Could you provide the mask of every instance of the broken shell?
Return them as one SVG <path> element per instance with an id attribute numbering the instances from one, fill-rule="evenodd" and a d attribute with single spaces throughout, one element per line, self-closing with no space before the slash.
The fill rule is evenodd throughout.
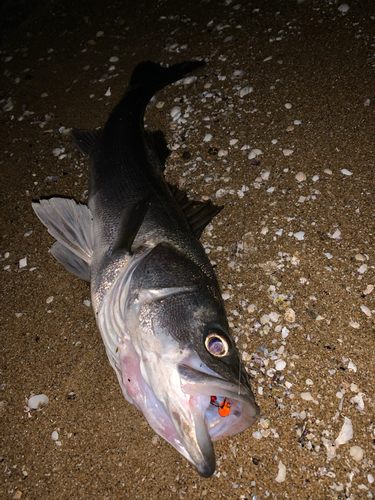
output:
<path id="1" fill-rule="evenodd" d="M 286 368 L 286 362 L 283 360 L 278 360 L 275 362 L 275 366 L 276 370 L 281 371 Z"/>
<path id="2" fill-rule="evenodd" d="M 353 438 L 353 428 L 351 420 L 346 417 L 345 416 L 345 421 L 335 442 L 336 445 L 342 445 L 344 444 Z"/>
<path id="3" fill-rule="evenodd" d="M 48 403 L 49 402 L 49 398 L 45 395 L 44 394 L 40 394 L 38 395 L 32 396 L 28 401 L 28 406 L 31 410 L 35 410 L 39 411 L 43 409 Z"/>
<path id="4" fill-rule="evenodd" d="M 280 483 L 286 480 L 286 466 L 280 461 L 279 460 L 278 470 L 278 474 L 275 480 L 276 480 L 276 482 Z"/>
<path id="5" fill-rule="evenodd" d="M 309 392 L 303 392 L 305 393 L 301 393 L 300 395 L 302 399 L 308 401 L 312 401 L 314 400 L 312 396 Z"/>
<path id="6" fill-rule="evenodd" d="M 300 172 L 296 174 L 295 178 L 298 182 L 302 182 L 306 180 L 307 177 L 306 176 L 303 172 Z"/>
<path id="7" fill-rule="evenodd" d="M 362 261 L 362 262 L 366 261 L 366 257 L 364 255 L 360 254 L 356 254 L 355 257 L 356 260 L 358 261 Z"/>
<path id="8" fill-rule="evenodd" d="M 285 312 L 285 320 L 292 323 L 295 321 L 295 311 L 291 308 L 287 308 Z"/>
<path id="9" fill-rule="evenodd" d="M 359 394 L 351 399 L 351 403 L 353 403 L 358 410 L 362 411 L 364 410 L 364 406 L 363 395 L 364 394 L 360 393 Z"/>
<path id="10" fill-rule="evenodd" d="M 363 312 L 369 317 L 371 317 L 371 311 L 367 306 L 363 305 L 360 306 L 360 307 L 362 311 Z"/>

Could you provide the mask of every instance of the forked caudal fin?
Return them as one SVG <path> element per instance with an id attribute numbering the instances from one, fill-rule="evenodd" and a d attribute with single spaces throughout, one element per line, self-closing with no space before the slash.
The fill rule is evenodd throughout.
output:
<path id="1" fill-rule="evenodd" d="M 90 282 L 90 265 L 93 252 L 93 228 L 91 212 L 86 205 L 76 203 L 74 200 L 61 198 L 42 199 L 37 203 L 33 201 L 32 206 L 36 214 L 41 221 L 47 228 L 49 233 L 57 240 L 51 248 L 51 252 L 58 261 L 70 272 L 76 276 Z"/>

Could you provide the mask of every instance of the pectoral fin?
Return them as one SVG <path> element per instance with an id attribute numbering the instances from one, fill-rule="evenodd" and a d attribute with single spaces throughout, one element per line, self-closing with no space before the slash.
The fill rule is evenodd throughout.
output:
<path id="1" fill-rule="evenodd" d="M 149 206 L 150 200 L 149 196 L 137 202 L 125 210 L 123 215 L 119 234 L 113 247 L 112 253 L 119 252 L 124 252 L 131 253 L 131 249 L 135 238 L 143 222 Z"/>
<path id="2" fill-rule="evenodd" d="M 47 227 L 48 231 L 57 241 L 52 247 L 51 252 L 55 257 L 68 271 L 85 280 L 90 282 L 90 274 L 89 269 L 93 252 L 94 245 L 92 217 L 89 208 L 85 205 L 76 203 L 74 200 L 62 198 L 52 198 L 50 199 L 43 199 L 36 203 L 32 203 L 33 208 L 40 221 Z"/>

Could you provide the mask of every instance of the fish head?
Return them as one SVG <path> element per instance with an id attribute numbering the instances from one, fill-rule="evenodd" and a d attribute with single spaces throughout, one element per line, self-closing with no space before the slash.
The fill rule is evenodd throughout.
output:
<path id="1" fill-rule="evenodd" d="M 132 318 L 133 344 L 139 360 L 139 375 L 142 379 L 142 396 L 132 395 L 133 402 L 138 406 L 156 432 L 169 442 L 192 463 L 203 477 L 209 477 L 215 472 L 215 459 L 212 441 L 241 432 L 254 423 L 259 414 L 249 383 L 249 378 L 242 364 L 228 325 L 218 285 L 190 260 L 172 249 L 164 248 L 162 262 L 158 251 L 149 255 L 133 275 L 132 307 L 127 317 Z"/>

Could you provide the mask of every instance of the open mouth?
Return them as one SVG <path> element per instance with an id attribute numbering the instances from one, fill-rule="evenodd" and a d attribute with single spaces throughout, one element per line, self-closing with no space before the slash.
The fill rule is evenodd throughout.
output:
<path id="1" fill-rule="evenodd" d="M 258 417 L 259 412 L 251 392 L 245 385 L 232 383 L 220 378 L 195 369 L 181 363 L 178 367 L 182 392 L 189 396 L 189 404 L 194 423 L 195 439 L 191 440 L 191 435 L 184 435 L 183 429 L 177 425 L 177 430 L 186 449 L 199 473 L 204 477 L 210 477 L 215 469 L 215 460 L 212 442 L 226 436 L 231 436 L 243 431 L 254 423 Z"/>
<path id="2" fill-rule="evenodd" d="M 217 440 L 226 436 L 231 436 L 241 432 L 253 424 L 258 417 L 259 411 L 254 401 L 253 395 L 247 387 L 241 384 L 236 385 L 223 379 L 208 374 L 197 370 L 186 365 L 182 364 L 178 366 L 182 391 L 191 396 L 193 405 L 198 407 L 208 430 L 211 440 Z"/>

